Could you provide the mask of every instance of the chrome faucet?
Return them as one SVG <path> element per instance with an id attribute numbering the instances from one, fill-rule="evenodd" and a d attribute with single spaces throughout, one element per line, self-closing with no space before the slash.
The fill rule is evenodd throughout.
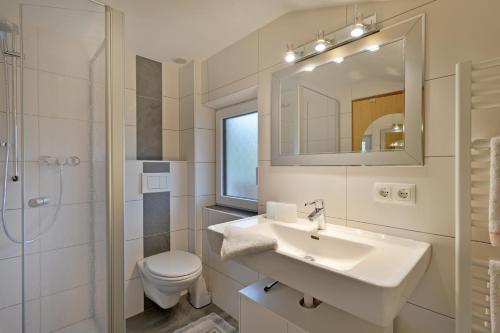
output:
<path id="1" fill-rule="evenodd" d="M 314 210 L 308 215 L 308 219 L 312 222 L 317 221 L 317 228 L 318 230 L 322 230 L 326 229 L 325 209 L 324 204 L 324 200 L 322 199 L 317 199 L 313 201 L 305 204 L 306 207 L 314 205 Z"/>

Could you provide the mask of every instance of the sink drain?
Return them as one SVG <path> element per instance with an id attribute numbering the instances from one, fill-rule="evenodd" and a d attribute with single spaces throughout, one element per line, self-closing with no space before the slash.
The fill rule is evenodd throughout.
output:
<path id="1" fill-rule="evenodd" d="M 316 260 L 311 256 L 307 255 L 303 257 L 304 259 L 309 261 L 313 262 Z"/>

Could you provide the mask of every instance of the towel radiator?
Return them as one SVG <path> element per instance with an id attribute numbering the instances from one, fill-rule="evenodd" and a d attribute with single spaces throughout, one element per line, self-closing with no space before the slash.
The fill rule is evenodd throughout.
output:
<path id="1" fill-rule="evenodd" d="M 496 120 L 496 128 L 484 130 L 486 137 L 480 137 L 473 130 L 473 118 L 477 116 L 483 118 L 500 116 L 500 57 L 479 63 L 465 62 L 456 65 L 455 109 L 455 147 L 456 151 L 455 168 L 455 183 L 456 261 L 455 271 L 456 281 L 455 287 L 456 305 L 456 333 L 491 333 L 488 258 L 500 259 L 500 249 L 490 246 L 488 236 L 488 222 L 490 155 L 489 136 L 500 136 L 500 121 Z"/>

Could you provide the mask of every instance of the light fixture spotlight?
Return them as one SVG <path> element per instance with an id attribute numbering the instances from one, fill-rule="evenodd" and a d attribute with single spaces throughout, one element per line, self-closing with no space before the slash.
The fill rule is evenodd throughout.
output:
<path id="1" fill-rule="evenodd" d="M 371 52 L 375 52 L 379 50 L 380 49 L 379 45 L 373 44 L 375 45 L 371 45 L 367 47 L 367 50 Z"/>
<path id="2" fill-rule="evenodd" d="M 325 39 L 324 32 L 323 30 L 320 30 L 319 34 L 318 32 L 318 37 L 316 42 L 315 49 L 318 52 L 322 52 L 327 48 L 330 43 L 329 41 Z"/>
<path id="3" fill-rule="evenodd" d="M 355 12 L 353 29 L 351 31 L 351 36 L 354 37 L 359 37 L 364 34 L 365 28 L 365 27 L 363 23 L 363 15 L 359 13 L 358 14 L 357 5 L 355 5 Z"/>
<path id="4" fill-rule="evenodd" d="M 315 71 L 313 70 L 317 67 L 315 65 L 311 64 L 307 65 L 302 69 L 305 71 L 310 72 Z"/>
<path id="5" fill-rule="evenodd" d="M 337 57 L 333 59 L 334 62 L 338 64 L 342 63 L 344 60 L 344 58 L 342 57 Z"/>
<path id="6" fill-rule="evenodd" d="M 296 55 L 294 51 L 293 50 L 293 44 L 287 44 L 287 51 L 284 58 L 287 63 L 291 63 L 295 61 L 296 59 Z"/>

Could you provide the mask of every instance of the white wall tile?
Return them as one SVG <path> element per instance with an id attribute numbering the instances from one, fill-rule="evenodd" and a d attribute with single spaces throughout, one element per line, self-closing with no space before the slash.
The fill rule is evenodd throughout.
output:
<path id="1" fill-rule="evenodd" d="M 188 95 L 180 99 L 179 106 L 179 129 L 182 130 L 194 128 L 194 95 Z"/>
<path id="2" fill-rule="evenodd" d="M 197 196 L 195 199 L 195 205 L 196 213 L 195 211 L 196 219 L 196 226 L 195 226 L 197 230 L 203 228 L 204 210 L 205 207 L 211 206 L 215 205 L 215 195 L 210 195 L 206 196 Z"/>
<path id="3" fill-rule="evenodd" d="M 407 303 L 403 308 L 399 315 L 395 320 L 394 329 L 394 333 L 418 333 L 422 332 L 429 333 L 450 333 L 455 332 L 454 319 L 447 317 L 431 311 L 426 310 L 417 306 Z"/>
<path id="4" fill-rule="evenodd" d="M 88 147 L 90 143 L 89 130 L 89 123 L 83 121 L 55 118 L 39 118 L 40 134 L 40 156 L 77 156 L 83 161 L 89 161 L 89 151 Z"/>
<path id="5" fill-rule="evenodd" d="M 232 221 L 240 218 L 242 217 L 238 216 L 221 211 L 210 209 L 205 209 L 204 211 L 203 222 L 203 229 L 207 229 L 209 226 L 221 223 Z"/>
<path id="6" fill-rule="evenodd" d="M 266 115 L 271 113 L 271 87 L 272 73 L 281 69 L 285 68 L 288 64 L 278 64 L 267 69 L 261 70 L 258 74 L 258 108 L 259 116 Z"/>
<path id="7" fill-rule="evenodd" d="M 171 231 L 170 234 L 170 250 L 176 250 L 187 251 L 189 250 L 188 241 L 188 234 L 189 230 L 187 229 L 182 229 L 184 230 Z"/>
<path id="8" fill-rule="evenodd" d="M 125 240 L 130 240 L 144 237 L 143 236 L 143 201 L 142 200 L 138 201 L 131 201 L 125 202 L 124 223 L 124 228 Z"/>
<path id="9" fill-rule="evenodd" d="M 179 99 L 176 99 L 168 97 L 162 97 L 162 128 L 165 129 L 175 130 L 179 130 L 179 111 L 180 113 Z"/>
<path id="10" fill-rule="evenodd" d="M 196 181 L 195 188 L 197 197 L 198 196 L 211 195 L 215 194 L 215 163 L 195 163 L 195 177 Z"/>
<path id="11" fill-rule="evenodd" d="M 194 62 L 191 62 L 181 67 L 179 73 L 179 98 L 194 94 Z"/>
<path id="12" fill-rule="evenodd" d="M 143 197 L 142 192 L 142 181 L 141 177 L 142 171 L 142 161 L 134 161 L 130 160 L 125 162 L 125 201 L 131 201 L 142 200 Z M 175 163 L 171 163 L 171 169 L 174 164 Z"/>
<path id="13" fill-rule="evenodd" d="M 58 30 L 46 26 L 38 30 L 38 63 L 39 69 L 46 71 L 85 79 L 89 79 L 89 50 L 84 47 L 89 44 L 84 42 L 82 34 L 78 30 L 85 21 L 74 21 L 74 26 L 79 28 L 72 31 L 68 29 Z M 64 24 L 60 19 L 65 16 L 75 15 L 75 12 L 55 8 L 51 16 L 52 24 L 57 24 L 57 20 Z M 98 49 L 97 44 L 91 49 Z"/>
<path id="14" fill-rule="evenodd" d="M 142 260 L 144 256 L 143 249 L 143 238 L 137 238 L 139 239 L 129 240 L 125 242 L 125 249 L 124 253 L 125 259 L 125 275 L 124 279 L 129 280 L 138 277 L 138 273 L 136 264 L 141 258 Z"/>
<path id="15" fill-rule="evenodd" d="M 163 139 L 162 148 L 163 152 L 162 153 L 164 160 L 178 160 L 180 155 L 179 131 L 173 130 L 162 130 L 162 141 Z"/>
<path id="16" fill-rule="evenodd" d="M 22 309 L 21 304 L 1 309 L 0 312 L 0 323 L 2 323 L 2 332 L 11 333 L 22 333 Z M 36 333 L 40 332 L 40 300 L 34 300 L 26 303 L 25 321 L 26 325 L 26 333 Z"/>
<path id="17" fill-rule="evenodd" d="M 5 216 L 6 227 L 13 238 L 20 240 L 22 234 L 21 209 L 11 210 L 6 211 Z M 21 245 L 14 243 L 9 239 L 7 237 L 4 232 L 0 232 L 0 259 L 12 258 L 21 256 Z M 31 209 L 26 211 L 25 222 L 26 237 L 31 239 L 39 235 L 39 211 L 36 209 Z M 40 248 L 40 241 L 38 240 L 25 246 L 25 253 L 32 253 L 39 252 Z"/>
<path id="18" fill-rule="evenodd" d="M 6 205 L 7 209 L 21 209 L 21 182 L 14 182 L 11 177 L 14 176 L 14 163 L 9 162 L 8 178 L 7 183 L 7 192 Z M 26 179 L 25 190 L 25 195 L 30 198 L 39 196 L 39 170 L 38 163 L 32 162 L 27 162 L 25 165 L 25 175 Z M 0 167 L 2 171 L 2 177 L 3 175 L 3 171 L 5 166 L 5 162 L 0 162 Z M 0 199 L 3 199 L 3 193 L 4 192 L 0 191 Z M 3 176 L 0 180 L 0 185 L 3 186 Z"/>
<path id="19" fill-rule="evenodd" d="M 184 196 L 188 195 L 188 186 L 187 163 L 183 162 L 170 162 L 171 185 L 171 194 L 173 197 Z"/>
<path id="20" fill-rule="evenodd" d="M 129 89 L 125 89 L 125 125 L 134 126 L 136 126 L 137 122 L 137 110 L 136 95 L 136 91 L 134 90 Z"/>
<path id="21" fill-rule="evenodd" d="M 88 179 L 88 176 L 90 172 L 90 163 L 86 162 L 81 162 L 78 166 L 72 167 L 66 167 L 62 172 L 62 183 L 60 179 L 61 175 L 60 170 L 57 166 L 41 164 L 40 171 L 40 194 L 49 198 L 51 204 L 56 204 L 62 195 L 62 204 L 72 204 L 89 202 L 91 199 L 90 186 L 91 184 Z M 99 176 L 99 171 L 93 170 L 96 176 Z M 62 186 L 62 194 L 60 188 Z"/>
<path id="22" fill-rule="evenodd" d="M 258 78 L 258 74 L 256 73 L 251 75 L 218 88 L 210 91 L 208 94 L 208 101 L 212 102 L 216 101 L 220 104 L 225 105 L 229 105 L 233 104 L 253 98 L 257 93 Z M 234 96 L 239 96 L 235 101 Z"/>
<path id="23" fill-rule="evenodd" d="M 83 245 L 70 247 L 42 253 L 41 260 L 41 285 L 42 295 L 48 295 L 87 284 L 90 280 L 91 259 L 90 254 L 91 249 L 89 245 Z"/>
<path id="24" fill-rule="evenodd" d="M 170 197 L 170 232 L 174 231 L 186 229 L 188 228 L 188 196 L 183 196 L 181 197 Z"/>
<path id="25" fill-rule="evenodd" d="M 80 164 L 74 167 L 67 167 L 63 169 L 62 177 L 63 181 L 63 191 L 62 204 L 68 204 L 85 203 L 91 201 L 91 194 L 90 190 L 91 184 L 89 180 L 89 175 L 91 172 L 91 165 L 87 162 L 81 162 Z M 56 204 L 61 194 L 60 189 L 60 178 L 59 167 L 52 165 L 48 166 L 42 164 L 40 168 L 40 194 L 49 198 L 53 204 Z M 94 169 L 94 175 L 97 177 L 103 173 Z M 105 185 L 96 183 L 96 189 L 99 189 L 99 185 Z"/>
<path id="26" fill-rule="evenodd" d="M 346 218 L 346 167 L 340 167 L 274 167 L 264 166 L 266 167 L 259 167 L 259 202 L 265 204 L 266 201 L 278 201 L 296 203 L 299 211 L 307 211 L 310 209 L 304 207 L 304 203 L 312 200 L 316 198 L 321 198 L 325 200 L 326 214 L 329 217 Z"/>
<path id="27" fill-rule="evenodd" d="M 454 206 L 453 202 L 454 184 L 454 157 L 449 157 L 439 158 L 425 158 L 425 166 L 405 167 L 347 167 L 347 218 L 351 220 L 371 223 L 393 227 L 450 236 L 454 235 Z M 399 205 L 376 202 L 373 198 L 373 186 L 375 182 L 404 183 L 416 184 L 416 205 L 412 206 Z"/>
<path id="28" fill-rule="evenodd" d="M 38 89 L 39 83 L 38 79 L 39 71 L 25 67 L 23 71 L 23 110 L 24 114 L 38 115 L 39 104 L 38 95 Z M 1 100 L 4 101 L 3 91 L 0 95 Z M 3 110 L 4 105 L 0 106 L 0 110 Z M 3 64 L 1 72 L 3 72 Z"/>
<path id="29" fill-rule="evenodd" d="M 455 95 L 454 91 L 455 79 L 454 75 L 453 76 L 432 80 L 425 83 L 425 151 L 426 156 L 455 156 L 455 128 L 454 124 L 455 114 L 454 101 Z"/>
<path id="30" fill-rule="evenodd" d="M 211 129 L 215 129 L 215 110 L 204 105 L 203 97 L 199 94 L 195 94 L 195 127 L 198 128 Z"/>
<path id="31" fill-rule="evenodd" d="M 208 87 L 209 91 L 212 91 L 230 83 L 241 79 L 257 72 L 258 70 L 258 54 L 259 34 L 255 32 L 242 39 L 211 57 L 207 60 L 208 82 Z"/>
<path id="32" fill-rule="evenodd" d="M 2 272 L 2 282 L 0 285 L 0 308 L 11 306 L 20 303 L 22 299 L 22 262 L 20 257 L 0 260 L 0 272 Z M 26 299 L 30 300 L 38 297 L 40 292 L 40 275 L 39 266 L 40 254 L 34 254 L 26 256 L 25 267 L 25 272 L 26 276 L 25 283 Z"/>
<path id="33" fill-rule="evenodd" d="M 125 51 L 125 55 L 124 59 L 125 63 L 125 88 L 129 89 L 136 90 L 136 55 L 134 51 L 127 49 Z"/>
<path id="34" fill-rule="evenodd" d="M 194 82 L 195 86 L 194 93 L 197 94 L 206 94 L 208 91 L 208 64 L 207 60 L 203 60 L 205 61 L 195 61 L 194 66 Z"/>
<path id="35" fill-rule="evenodd" d="M 57 218 L 54 223 L 54 218 L 56 210 L 55 206 L 46 207 L 40 208 L 40 218 L 41 230 L 47 230 L 41 239 L 41 245 L 42 251 L 46 251 L 65 247 L 85 244 L 90 242 L 91 238 L 92 223 L 91 208 L 90 204 L 76 204 L 72 205 L 65 205 L 61 207 Z"/>
<path id="36" fill-rule="evenodd" d="M 180 133 L 179 149 L 180 159 L 184 161 L 188 161 L 190 162 L 194 161 L 195 148 L 194 145 L 194 129 L 190 129 L 186 130 L 181 130 Z"/>
<path id="37" fill-rule="evenodd" d="M 196 200 L 195 196 L 191 195 L 188 198 L 188 225 L 189 229 L 194 230 L 196 230 Z"/>
<path id="38" fill-rule="evenodd" d="M 259 116 L 259 144 L 258 148 L 259 156 L 259 160 L 262 161 L 262 160 L 269 161 L 271 160 L 271 118 L 269 114 Z"/>
<path id="39" fill-rule="evenodd" d="M 179 65 L 172 63 L 162 63 L 162 95 L 167 97 L 174 98 L 179 98 Z"/>
<path id="40" fill-rule="evenodd" d="M 215 162 L 215 130 L 205 129 L 194 129 L 195 137 L 195 162 Z"/>
<path id="41" fill-rule="evenodd" d="M 91 313 L 91 285 L 85 285 L 76 288 L 42 298 L 41 305 L 41 333 L 48 333 L 58 329 L 75 323 L 88 318 Z"/>
<path id="42" fill-rule="evenodd" d="M 144 293 L 141 280 L 138 278 L 132 280 L 126 281 L 125 286 L 125 317 L 128 318 L 144 311 Z"/>
<path id="43" fill-rule="evenodd" d="M 196 253 L 196 230 L 190 229 L 188 229 L 188 251 L 192 253 Z"/>
<path id="44" fill-rule="evenodd" d="M 135 126 L 125 126 L 125 159 L 128 160 L 136 160 L 137 158 L 137 131 Z"/>
<path id="45" fill-rule="evenodd" d="M 400 229 L 378 226 L 371 224 L 347 221 L 347 226 L 400 237 L 407 238 L 430 243 L 432 248 L 431 262 L 425 274 L 420 283 L 410 297 L 409 302 L 426 309 L 446 315 L 454 318 L 455 306 L 454 268 L 455 259 L 454 250 L 455 242 L 454 238 L 434 235 Z"/>
<path id="46" fill-rule="evenodd" d="M 89 101 L 89 82 L 83 79 L 68 77 L 40 71 L 39 74 L 39 111 L 40 115 L 48 117 L 56 117 L 83 120 L 88 120 L 90 112 Z"/>

